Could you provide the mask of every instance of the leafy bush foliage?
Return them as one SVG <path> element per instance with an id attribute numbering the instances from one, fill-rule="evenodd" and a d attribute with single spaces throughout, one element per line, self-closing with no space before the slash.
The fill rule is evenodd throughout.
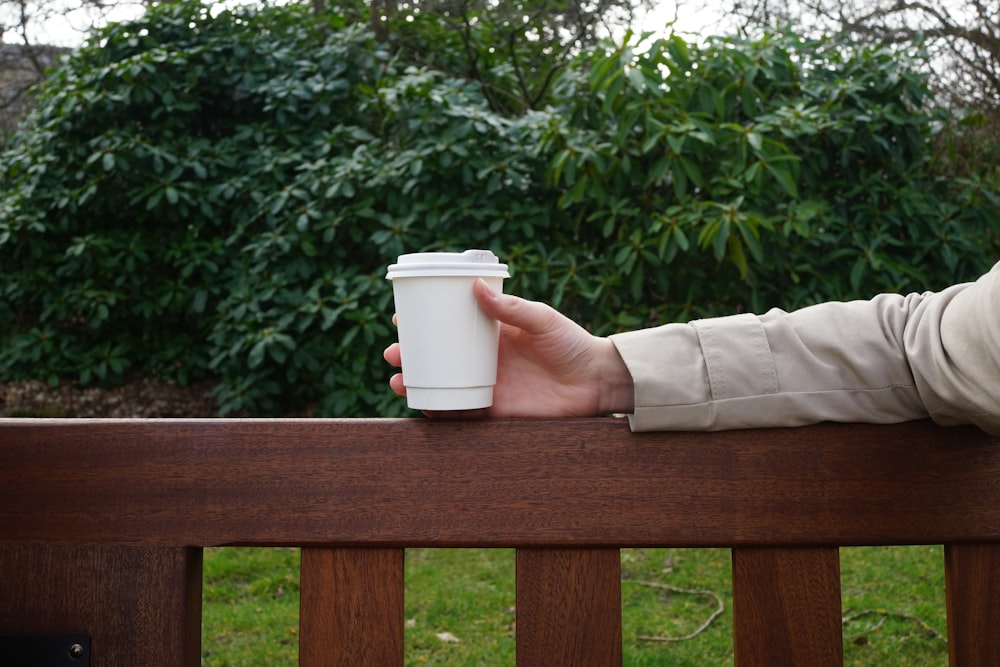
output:
<path id="1" fill-rule="evenodd" d="M 394 337 L 385 267 L 404 251 L 489 247 L 513 266 L 508 291 L 551 302 L 598 333 L 703 315 L 804 305 L 821 299 L 865 297 L 876 291 L 935 288 L 973 277 L 991 264 L 996 248 L 1000 176 L 989 167 L 954 178 L 934 147 L 943 119 L 925 110 L 925 86 L 909 54 L 773 35 L 753 42 L 717 38 L 697 47 L 677 36 L 626 42 L 582 53 L 551 85 L 546 104 L 491 105 L 478 80 L 417 65 L 412 31 L 427 30 L 423 42 L 458 46 L 435 21 L 414 21 L 403 41 L 380 42 L 339 9 L 317 18 L 303 6 L 243 8 L 214 14 L 205 5 L 163 2 L 139 21 L 113 25 L 54 74 L 39 95 L 37 110 L 0 159 L 0 374 L 115 383 L 134 373 L 187 381 L 216 376 L 222 411 L 266 416 L 311 407 L 318 414 L 336 416 L 396 415 L 406 408 L 386 387 L 381 351 Z M 494 89 L 511 68 L 499 58 L 479 67 Z"/>
<path id="2" fill-rule="evenodd" d="M 940 114 L 925 111 L 924 77 L 912 69 L 917 54 L 870 48 L 858 49 L 836 42 L 804 42 L 791 35 L 773 35 L 756 42 L 717 39 L 698 49 L 676 36 L 652 43 L 641 55 L 624 48 L 588 68 L 587 79 L 570 80 L 590 93 L 562 92 L 574 104 L 561 117 L 560 136 L 553 136 L 551 177 L 562 186 L 561 207 L 579 218 L 592 236 L 594 246 L 613 249 L 628 295 L 607 295 L 611 310 L 642 300 L 657 312 L 643 322 L 780 306 L 790 309 L 825 299 L 866 298 L 876 291 L 923 290 L 977 275 L 990 265 L 996 248 L 997 172 L 988 167 L 975 179 L 954 179 L 932 146 Z"/>

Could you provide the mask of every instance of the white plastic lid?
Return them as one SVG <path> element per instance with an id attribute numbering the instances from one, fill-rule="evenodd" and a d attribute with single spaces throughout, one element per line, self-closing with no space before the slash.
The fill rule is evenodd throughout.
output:
<path id="1" fill-rule="evenodd" d="M 441 252 L 413 253 L 400 255 L 396 263 L 389 266 L 386 278 L 390 280 L 403 277 L 462 276 L 493 277 L 509 277 L 507 264 L 499 263 L 499 259 L 489 250 L 472 249 L 459 253 Z"/>

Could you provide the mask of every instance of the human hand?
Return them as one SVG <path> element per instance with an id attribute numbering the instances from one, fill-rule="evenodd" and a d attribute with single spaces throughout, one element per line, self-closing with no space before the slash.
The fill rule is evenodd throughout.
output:
<path id="1" fill-rule="evenodd" d="M 575 417 L 596 416 L 613 412 L 632 412 L 634 402 L 632 380 L 627 368 L 610 340 L 592 335 L 576 323 L 545 304 L 495 292 L 483 280 L 477 280 L 472 287 L 479 306 L 486 315 L 500 321 L 498 369 L 493 405 L 481 411 L 462 411 L 464 415 L 484 414 L 495 417 Z M 399 344 L 394 343 L 383 352 L 385 360 L 398 368 L 401 364 Z M 390 387 L 400 395 L 405 395 L 402 373 L 390 377 Z"/>

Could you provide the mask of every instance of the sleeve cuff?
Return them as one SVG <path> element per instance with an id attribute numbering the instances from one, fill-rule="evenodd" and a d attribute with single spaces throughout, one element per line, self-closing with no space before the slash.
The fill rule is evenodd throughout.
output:
<path id="1" fill-rule="evenodd" d="M 719 422 L 717 404 L 752 396 L 777 393 L 779 389 L 777 375 L 765 332 L 758 317 L 748 314 L 694 321 L 689 324 L 669 324 L 659 327 L 613 335 L 611 339 L 632 375 L 635 388 L 635 411 L 629 418 L 632 430 L 713 430 L 732 427 Z"/>

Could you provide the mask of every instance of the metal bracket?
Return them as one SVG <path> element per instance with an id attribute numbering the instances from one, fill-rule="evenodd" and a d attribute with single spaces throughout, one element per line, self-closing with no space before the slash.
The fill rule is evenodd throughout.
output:
<path id="1" fill-rule="evenodd" d="M 0 635 L 0 664 L 12 667 L 90 667 L 91 638 L 86 635 Z"/>

